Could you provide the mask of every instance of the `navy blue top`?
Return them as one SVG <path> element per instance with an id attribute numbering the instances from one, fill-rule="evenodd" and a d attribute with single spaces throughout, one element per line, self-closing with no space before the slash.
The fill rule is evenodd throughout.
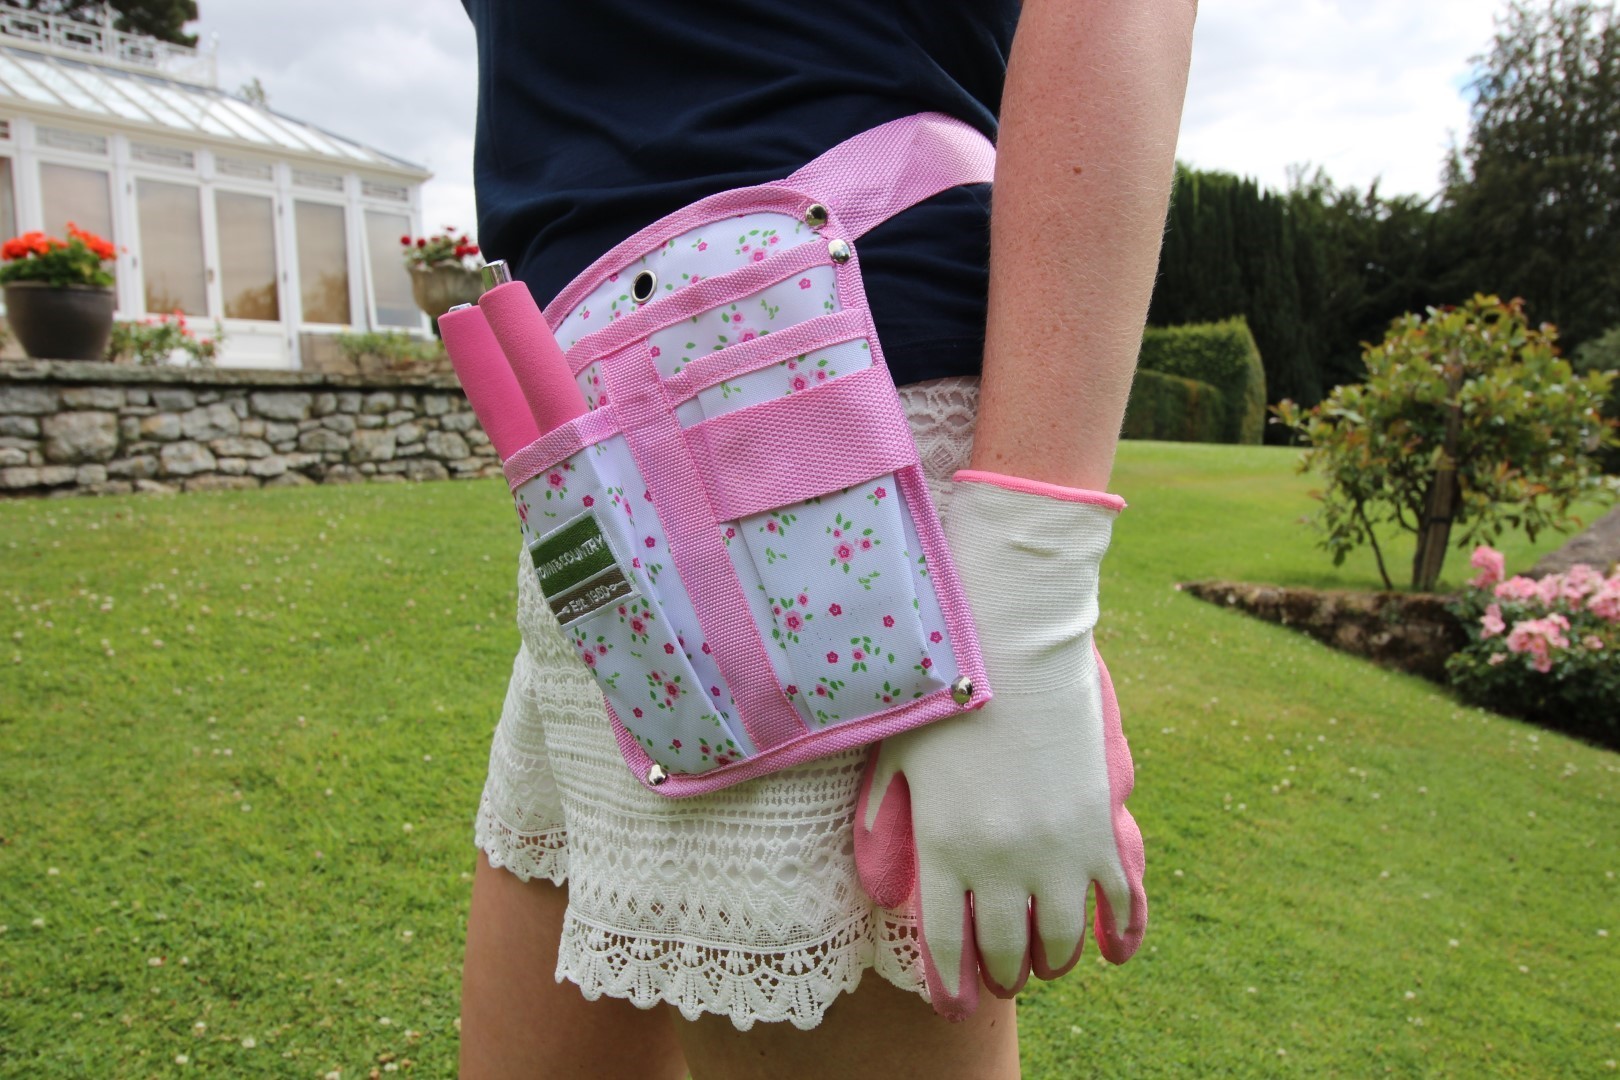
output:
<path id="1" fill-rule="evenodd" d="M 475 160 L 480 245 L 488 259 L 505 258 L 543 304 L 618 241 L 666 214 L 719 190 L 780 179 L 842 140 L 885 121 L 928 110 L 960 117 L 994 139 L 1006 61 L 1018 13 L 1018 0 L 706 0 L 686 3 L 639 0 L 462 0 L 477 30 L 480 75 Z M 859 243 L 862 270 L 880 338 L 897 384 L 979 371 L 987 301 L 989 185 L 952 188 L 872 229 Z"/>

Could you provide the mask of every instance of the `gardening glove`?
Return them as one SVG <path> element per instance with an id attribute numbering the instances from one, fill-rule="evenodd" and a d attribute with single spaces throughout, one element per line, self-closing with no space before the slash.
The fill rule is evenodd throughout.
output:
<path id="1" fill-rule="evenodd" d="M 1123 499 L 983 472 L 956 473 L 944 527 L 977 627 L 993 699 L 980 708 L 884 740 L 870 758 L 857 807 L 855 851 L 861 882 L 878 905 L 898 907 L 916 895 L 925 974 L 934 1009 L 950 1019 L 964 1019 L 977 1007 L 979 976 L 999 997 L 1021 989 L 1031 970 L 1042 979 L 1056 978 L 1077 964 L 1084 936 L 1088 890 L 1096 883 L 1094 931 L 1104 957 L 1123 964 L 1139 947 L 1147 917 L 1141 832 L 1123 804 L 1135 781 L 1111 680 L 1093 644 L 1100 563 Z"/>

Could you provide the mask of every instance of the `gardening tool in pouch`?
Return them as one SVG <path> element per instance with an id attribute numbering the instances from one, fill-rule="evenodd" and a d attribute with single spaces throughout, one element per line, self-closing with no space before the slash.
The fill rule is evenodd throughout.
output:
<path id="1" fill-rule="evenodd" d="M 783 181 L 718 193 L 664 217 L 600 257 L 540 313 L 522 283 L 499 284 L 471 307 L 440 320 L 459 374 L 481 366 L 455 354 L 490 330 L 515 373 L 495 396 L 491 377 L 478 384 L 505 437 L 523 426 L 511 417 L 520 394 L 538 437 L 502 458 L 542 593 L 602 690 L 623 758 L 645 785 L 670 797 L 696 794 L 867 743 L 982 705 L 990 694 L 971 616 L 923 476 L 904 410 L 884 362 L 860 274 L 856 243 L 868 229 L 947 187 L 990 180 L 995 150 L 981 134 L 955 119 L 927 113 L 882 125 L 836 146 Z"/>

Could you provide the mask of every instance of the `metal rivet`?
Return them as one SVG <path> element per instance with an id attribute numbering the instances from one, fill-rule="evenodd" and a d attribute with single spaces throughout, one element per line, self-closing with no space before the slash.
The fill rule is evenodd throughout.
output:
<path id="1" fill-rule="evenodd" d="M 650 270 L 641 270 L 633 280 L 630 294 L 633 301 L 638 304 L 643 304 L 652 298 L 655 294 L 657 279 L 655 273 Z"/>
<path id="2" fill-rule="evenodd" d="M 496 260 L 485 265 L 481 272 L 483 282 L 486 289 L 489 289 L 512 282 L 512 277 L 509 265 L 505 260 Z"/>
<path id="3" fill-rule="evenodd" d="M 828 244 L 828 254 L 834 262 L 842 264 L 847 262 L 850 258 L 852 253 L 849 244 L 841 239 L 835 239 Z"/>
<path id="4" fill-rule="evenodd" d="M 649 769 L 646 775 L 647 782 L 653 786 L 658 786 L 667 781 L 669 775 L 661 765 L 654 763 Z"/>
<path id="5" fill-rule="evenodd" d="M 974 694 L 974 685 L 971 679 L 965 676 L 958 676 L 951 684 L 950 688 L 953 701 L 961 706 L 968 703 Z"/>
<path id="6" fill-rule="evenodd" d="M 829 210 L 824 204 L 814 203 L 805 210 L 804 217 L 805 223 L 814 229 L 818 229 L 825 225 L 829 218 Z"/>
<path id="7" fill-rule="evenodd" d="M 451 313 L 469 309 L 475 306 L 473 303 L 460 303 L 450 307 L 447 313 Z"/>

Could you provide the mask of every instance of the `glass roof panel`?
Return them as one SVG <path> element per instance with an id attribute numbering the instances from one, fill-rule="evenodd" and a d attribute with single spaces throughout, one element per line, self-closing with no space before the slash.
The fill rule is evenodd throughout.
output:
<path id="1" fill-rule="evenodd" d="M 12 91 L 25 100 L 52 105 L 59 105 L 63 104 L 60 98 L 28 73 L 26 69 L 7 55 L 0 53 L 0 78 L 4 79 Z"/>
<path id="2" fill-rule="evenodd" d="M 33 77 L 45 85 L 66 104 L 72 107 L 104 115 L 109 111 L 57 67 L 48 61 L 26 59 L 19 61 Z"/>
<path id="3" fill-rule="evenodd" d="M 74 68 L 70 74 L 74 80 L 101 103 L 104 108 L 126 118 L 150 123 L 156 120 L 149 111 L 142 108 L 123 93 L 113 80 L 104 79 L 91 68 Z"/>

